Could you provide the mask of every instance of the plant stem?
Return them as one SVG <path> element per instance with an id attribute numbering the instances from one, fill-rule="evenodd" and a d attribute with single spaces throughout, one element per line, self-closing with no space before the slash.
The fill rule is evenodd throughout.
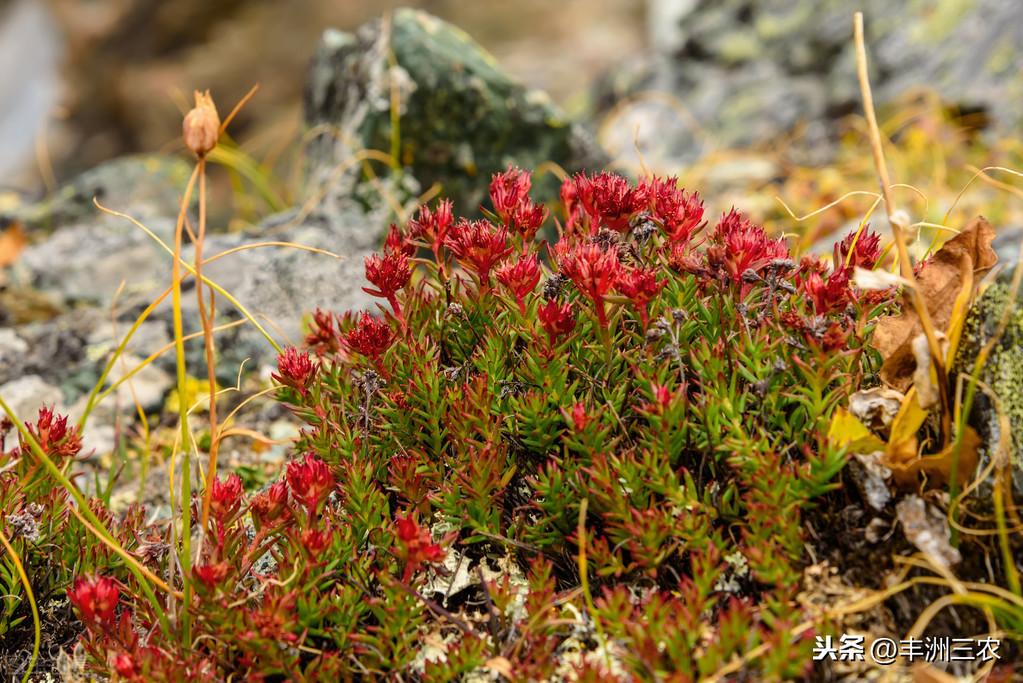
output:
<path id="1" fill-rule="evenodd" d="M 178 413 L 180 429 L 180 441 L 182 452 L 182 482 L 181 503 L 182 529 L 179 563 L 183 579 L 183 592 L 184 602 L 181 614 L 182 644 L 188 648 L 191 638 L 190 617 L 191 593 L 191 485 L 190 478 L 191 434 L 188 426 L 187 385 L 187 372 L 185 356 L 183 323 L 181 301 L 181 255 L 183 232 L 188 207 L 196 181 L 201 172 L 201 165 L 196 165 L 182 198 L 175 231 L 172 270 L 172 294 L 173 324 L 176 358 L 178 401 Z"/>
<path id="2" fill-rule="evenodd" d="M 862 12 L 856 12 L 854 16 L 854 35 L 858 76 L 868 128 L 875 167 L 879 178 L 881 192 L 897 249 L 902 277 L 910 283 L 908 295 L 917 314 L 927 340 L 931 359 L 935 369 L 941 407 L 941 422 L 943 443 L 948 443 L 951 436 L 951 416 L 948 392 L 948 384 L 943 355 L 926 302 L 916 285 L 913 268 L 902 231 L 904 221 L 899 217 L 890 191 L 891 183 L 886 164 L 869 81 Z"/>

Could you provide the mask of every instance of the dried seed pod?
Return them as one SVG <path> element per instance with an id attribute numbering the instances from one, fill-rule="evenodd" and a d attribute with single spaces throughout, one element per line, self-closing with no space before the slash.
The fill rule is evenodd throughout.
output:
<path id="1" fill-rule="evenodd" d="M 195 90 L 195 106 L 186 115 L 183 121 L 183 136 L 186 146 L 199 158 L 205 157 L 218 143 L 221 122 L 213 101 L 208 90 L 203 93 Z"/>

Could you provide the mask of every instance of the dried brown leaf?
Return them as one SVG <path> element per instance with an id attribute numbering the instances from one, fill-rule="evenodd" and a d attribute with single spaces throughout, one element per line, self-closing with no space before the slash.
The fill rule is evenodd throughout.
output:
<path id="1" fill-rule="evenodd" d="M 977 217 L 958 235 L 944 244 L 922 268 L 915 279 L 936 328 L 941 332 L 949 329 L 957 297 L 964 285 L 975 281 L 997 263 L 997 255 L 990 246 L 995 234 L 993 229 L 984 217 Z M 903 392 L 911 385 L 916 363 L 912 349 L 912 339 L 924 331 L 918 315 L 907 299 L 900 314 L 882 318 L 877 324 L 872 339 L 872 344 L 885 360 L 879 375 L 885 383 Z"/>

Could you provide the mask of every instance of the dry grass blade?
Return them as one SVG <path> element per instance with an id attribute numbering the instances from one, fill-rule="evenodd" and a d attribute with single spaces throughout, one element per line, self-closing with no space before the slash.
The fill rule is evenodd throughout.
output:
<path id="1" fill-rule="evenodd" d="M 887 214 L 897 249 L 902 276 L 911 282 L 915 281 L 912 265 L 902 230 L 907 221 L 898 214 L 891 193 L 891 184 L 885 159 L 869 81 L 862 12 L 854 14 L 854 38 L 856 49 L 857 72 L 869 130 L 872 151 Z M 928 342 L 931 358 L 937 377 L 937 383 L 941 405 L 942 438 L 946 443 L 951 435 L 951 415 L 949 403 L 947 376 L 935 328 L 923 297 L 916 289 L 911 287 L 908 295 L 919 318 Z"/>

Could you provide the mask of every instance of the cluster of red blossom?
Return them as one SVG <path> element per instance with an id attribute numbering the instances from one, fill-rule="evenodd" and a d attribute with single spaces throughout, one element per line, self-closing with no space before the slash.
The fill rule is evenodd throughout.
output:
<path id="1" fill-rule="evenodd" d="M 248 508 L 256 525 L 256 534 L 240 554 L 237 547 L 224 544 L 228 528 L 235 538 L 246 538 L 243 530 L 235 524 L 245 512 L 242 480 L 237 474 L 212 481 L 211 503 L 212 533 L 204 551 L 204 560 L 192 567 L 193 578 L 210 596 L 220 589 L 232 592 L 224 580 L 251 566 L 251 561 L 268 550 L 276 534 L 295 536 L 310 562 L 316 562 L 331 543 L 333 531 L 329 524 L 318 524 L 323 507 L 338 484 L 328 465 L 310 453 L 303 458 L 289 463 L 283 478 L 250 499 Z M 116 653 L 110 658 L 111 667 L 127 680 L 140 680 L 141 672 L 159 664 L 162 656 L 156 649 L 142 644 L 129 608 L 122 609 L 119 617 L 120 590 L 115 579 L 100 575 L 84 575 L 77 578 L 68 595 L 81 620 L 87 627 L 86 646 L 96 652 Z M 402 581 L 407 583 L 425 564 L 443 561 L 444 550 L 412 516 L 396 518 L 394 529 L 397 544 L 393 550 L 397 558 L 404 563 Z M 281 627 L 289 606 L 271 604 L 274 600 L 295 601 L 292 593 L 268 593 L 267 602 L 252 610 L 246 610 L 246 616 L 266 634 L 272 631 L 275 639 L 294 640 L 298 637 Z M 302 517 L 302 523 L 295 524 L 297 513 Z M 295 510 L 289 504 L 289 499 L 298 504 Z"/>
<path id="2" fill-rule="evenodd" d="M 603 172 L 594 175 L 578 174 L 564 181 L 560 194 L 567 214 L 558 243 L 548 252 L 561 277 L 567 279 L 590 304 L 600 328 L 608 328 L 607 300 L 614 294 L 630 302 L 645 330 L 649 322 L 649 308 L 667 282 L 663 268 L 695 274 L 733 286 L 740 301 L 766 276 L 791 276 L 818 316 L 838 311 L 859 298 L 851 283 L 855 267 L 873 268 L 880 255 L 880 238 L 867 230 L 852 233 L 835 248 L 833 266 L 816 257 L 805 257 L 796 265 L 783 238 L 773 238 L 735 210 L 725 213 L 709 233 L 705 233 L 704 207 L 698 194 L 679 189 L 676 178 L 647 178 L 634 185 L 619 175 Z M 493 177 L 489 191 L 494 209 L 487 219 L 455 219 L 450 201 L 441 201 L 435 209 L 423 206 L 404 231 L 392 225 L 382 253 L 366 258 L 367 293 L 385 299 L 402 327 L 405 321 L 397 294 L 411 283 L 415 251 L 422 248 L 431 250 L 439 277 L 445 281 L 450 274 L 450 256 L 476 281 L 480 293 L 492 291 L 492 276 L 515 302 L 521 315 L 526 315 L 528 297 L 535 292 L 544 273 L 535 236 L 549 213 L 530 199 L 531 178 L 528 172 L 510 169 Z M 396 334 L 388 322 L 365 313 L 343 334 L 337 333 L 334 317 L 318 310 L 307 343 L 319 354 L 336 352 L 341 348 L 372 360 L 386 374 L 378 361 L 394 341 Z M 574 330 L 577 321 L 571 304 L 553 296 L 537 306 L 537 317 L 551 345 Z M 283 360 L 279 381 L 302 391 L 308 371 L 307 360 L 288 355 Z M 652 257 L 640 262 L 632 256 L 636 245 L 625 238 L 644 243 L 654 232 L 661 235 Z M 798 328 L 807 329 L 807 323 L 789 316 Z"/>

